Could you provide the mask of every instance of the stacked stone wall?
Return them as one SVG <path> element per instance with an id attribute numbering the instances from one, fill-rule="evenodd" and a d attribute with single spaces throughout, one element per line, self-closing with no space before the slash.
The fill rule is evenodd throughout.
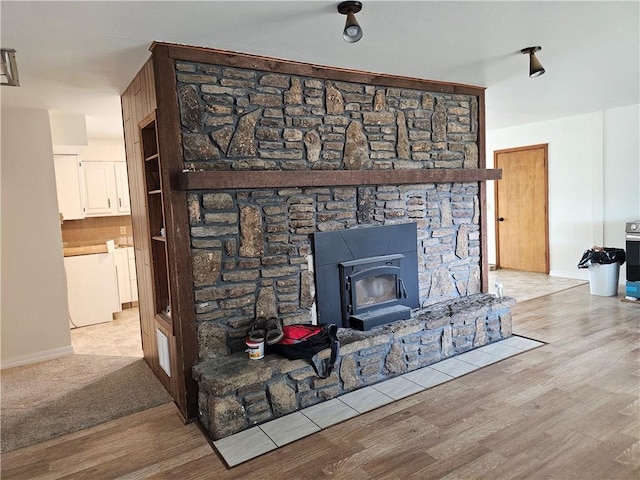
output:
<path id="1" fill-rule="evenodd" d="M 477 183 L 325 188 L 266 189 L 190 193 L 193 272 L 200 359 L 229 354 L 243 349 L 247 329 L 256 316 L 279 316 L 286 324 L 310 322 L 314 299 L 314 279 L 309 267 L 311 233 L 372 225 L 413 222 L 418 224 L 419 297 L 421 306 L 480 292 L 480 245 L 478 220 Z"/>
<path id="2" fill-rule="evenodd" d="M 470 95 L 459 95 L 328 80 L 198 63 L 176 62 L 176 76 L 183 140 L 185 168 L 192 170 L 331 170 L 454 168 L 478 168 L 478 98 Z"/>
<path id="3" fill-rule="evenodd" d="M 311 321 L 314 296 L 313 274 L 308 269 L 312 233 L 363 226 L 407 222 L 418 223 L 420 301 L 422 306 L 480 291 L 480 245 L 478 184 L 457 184 L 387 185 L 352 187 L 268 189 L 190 192 L 188 199 L 191 227 L 193 276 L 200 359 L 230 354 L 243 348 L 244 335 L 254 317 L 275 315 L 290 323 Z M 476 96 L 456 95 L 328 80 L 198 63 L 176 62 L 176 74 L 185 170 L 248 170 L 257 172 L 268 170 L 385 170 L 441 168 L 478 168 L 478 101 Z"/>

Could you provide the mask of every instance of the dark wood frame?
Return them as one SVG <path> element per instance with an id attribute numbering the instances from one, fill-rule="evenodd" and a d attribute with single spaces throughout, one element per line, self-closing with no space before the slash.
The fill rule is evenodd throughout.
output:
<path id="1" fill-rule="evenodd" d="M 480 253 L 481 259 L 480 263 L 481 273 L 481 291 L 485 293 L 489 292 L 489 284 L 488 243 L 487 193 L 487 186 L 485 181 L 479 181 L 480 220 Z M 486 169 L 486 148 L 485 103 L 485 99 L 484 92 L 478 96 L 478 153 L 479 157 L 478 166 L 481 169 Z M 494 179 L 497 180 L 501 178 L 502 174 L 502 170 L 497 170 L 500 176 Z"/>
<path id="2" fill-rule="evenodd" d="M 501 179 L 501 171 L 490 169 L 430 169 L 428 170 L 365 170 L 349 171 L 345 170 L 315 171 L 304 170 L 300 171 L 223 171 L 183 172 L 180 178 L 180 186 L 183 190 L 265 188 L 314 187 L 333 186 L 388 185 L 435 183 L 472 182 Z"/>
<path id="3" fill-rule="evenodd" d="M 174 178 L 182 172 L 183 167 L 178 98 L 177 100 L 174 60 L 169 56 L 168 47 L 155 43 L 152 49 L 155 85 L 158 106 L 156 115 L 161 161 L 168 265 L 170 280 L 170 296 L 172 300 L 172 328 L 175 341 L 176 390 L 174 394 L 174 400 L 185 420 L 195 417 L 197 413 L 197 385 L 192 376 L 191 368 L 197 363 L 198 355 L 190 248 L 190 231 L 185 192 L 172 188 Z"/>
<path id="4" fill-rule="evenodd" d="M 162 42 L 154 42 L 151 47 L 152 52 L 158 47 L 167 48 L 167 55 L 172 59 L 264 71 L 340 81 L 360 83 L 410 89 L 416 89 L 440 93 L 472 95 L 484 98 L 485 87 L 447 82 L 441 82 L 410 77 L 405 77 L 347 69 L 338 67 L 324 66 L 270 57 L 247 54 L 224 50 L 186 46 Z"/>

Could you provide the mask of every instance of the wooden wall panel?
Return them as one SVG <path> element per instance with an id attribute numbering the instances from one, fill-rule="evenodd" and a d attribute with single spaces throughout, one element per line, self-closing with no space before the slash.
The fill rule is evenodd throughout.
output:
<path id="1" fill-rule="evenodd" d="M 125 132 L 125 142 L 131 194 L 131 202 L 139 296 L 139 303 L 144 357 L 156 375 L 173 397 L 185 419 L 196 414 L 186 408 L 185 379 L 191 376 L 190 367 L 185 369 L 183 359 L 182 338 L 172 335 L 172 329 L 162 323 L 155 314 L 156 310 L 151 245 L 149 230 L 147 196 L 145 181 L 145 160 L 143 156 L 140 128 L 141 123 L 148 120 L 150 115 L 156 110 L 157 103 L 156 94 L 156 85 L 153 59 L 148 60 L 122 96 L 122 107 Z M 159 364 L 156 329 L 162 331 L 169 339 L 172 374 L 169 378 Z M 197 399 L 197 392 L 190 391 L 190 401 L 193 406 Z"/>
<path id="2" fill-rule="evenodd" d="M 140 129 L 140 122 L 154 111 L 156 103 L 152 60 L 149 59 L 122 95 L 123 122 L 130 190 L 132 223 L 134 240 L 139 298 L 139 307 L 144 358 L 172 395 L 175 395 L 175 386 L 159 367 L 155 330 L 156 326 L 154 321 L 155 311 L 152 270 L 150 258 L 150 243 L 148 231 L 146 196 L 146 187 L 144 183 L 144 160 L 142 156 Z"/>

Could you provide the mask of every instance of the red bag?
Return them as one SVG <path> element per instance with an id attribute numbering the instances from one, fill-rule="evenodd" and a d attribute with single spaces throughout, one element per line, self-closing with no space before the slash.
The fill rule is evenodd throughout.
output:
<path id="1" fill-rule="evenodd" d="M 336 325 L 328 325 L 316 326 L 304 324 L 296 324 L 283 327 L 284 337 L 277 343 L 268 347 L 269 350 L 291 360 L 300 359 L 309 359 L 317 375 L 321 378 L 327 378 L 331 373 L 334 367 L 339 354 L 339 341 L 337 337 L 337 329 Z M 318 353 L 328 348 L 332 349 L 330 357 L 321 361 L 318 357 Z"/>

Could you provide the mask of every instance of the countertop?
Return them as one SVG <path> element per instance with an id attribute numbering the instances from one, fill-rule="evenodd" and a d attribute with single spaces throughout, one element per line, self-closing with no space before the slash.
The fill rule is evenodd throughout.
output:
<path id="1" fill-rule="evenodd" d="M 82 255 L 99 254 L 104 253 L 108 253 L 108 251 L 106 243 L 96 244 L 81 245 L 73 244 L 67 244 L 63 243 L 63 256 L 66 257 Z M 131 247 L 134 245 L 120 244 L 114 248 L 122 248 Z"/>

